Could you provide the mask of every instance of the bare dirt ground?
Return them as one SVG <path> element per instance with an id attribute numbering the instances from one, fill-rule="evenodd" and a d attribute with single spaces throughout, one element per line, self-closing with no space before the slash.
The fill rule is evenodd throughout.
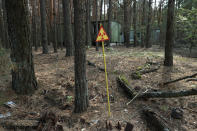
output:
<path id="1" fill-rule="evenodd" d="M 141 111 L 143 106 L 149 106 L 164 117 L 174 131 L 197 131 L 197 96 L 193 96 L 169 99 L 161 99 L 135 100 L 129 105 L 125 104 L 130 101 L 117 85 L 116 78 L 120 75 L 124 75 L 128 80 L 130 86 L 134 88 L 137 87 L 151 89 L 157 89 L 163 91 L 172 90 L 179 90 L 197 88 L 197 82 L 191 82 L 181 81 L 165 86 L 158 86 L 158 84 L 164 82 L 183 76 L 192 74 L 197 72 L 197 59 L 182 57 L 179 55 L 174 55 L 174 67 L 170 68 L 161 66 L 157 72 L 154 72 L 143 75 L 140 80 L 133 80 L 131 77 L 131 71 L 141 68 L 145 65 L 147 61 L 163 62 L 163 53 L 162 49 L 154 48 L 148 49 L 116 47 L 109 48 L 106 48 L 106 56 L 109 85 L 109 89 L 111 101 L 111 112 L 112 116 L 108 119 L 107 110 L 107 99 L 105 81 L 105 74 L 97 68 L 87 65 L 87 74 L 90 102 L 90 106 L 86 113 L 78 114 L 73 113 L 74 91 L 74 62 L 73 57 L 65 57 L 65 50 L 60 51 L 56 54 L 52 53 L 52 48 L 50 53 L 46 55 L 41 54 L 41 50 L 34 52 L 35 71 L 37 79 L 39 83 L 39 88 L 32 96 L 18 96 L 10 89 L 11 81 L 11 77 L 9 71 L 5 71 L 1 72 L 0 81 L 0 114 L 3 113 L 10 112 L 11 116 L 6 118 L 15 120 L 24 119 L 32 120 L 33 119 L 39 119 L 44 112 L 48 111 L 52 111 L 62 118 L 60 122 L 65 131 L 95 131 L 99 130 L 102 131 L 106 130 L 106 120 L 110 120 L 114 130 L 118 130 L 114 127 L 120 122 L 123 130 L 128 121 L 134 125 L 134 131 L 149 131 L 145 121 L 141 118 Z M 87 49 L 87 59 L 100 67 L 104 67 L 103 60 L 102 51 L 96 52 L 94 48 Z M 171 110 L 176 107 L 180 108 L 184 111 L 183 118 L 180 120 L 171 118 Z M 17 107 L 13 109 L 9 109 L 2 104 L 8 101 L 12 101 L 16 103 Z M 7 130 L 0 126 L 0 131 Z"/>

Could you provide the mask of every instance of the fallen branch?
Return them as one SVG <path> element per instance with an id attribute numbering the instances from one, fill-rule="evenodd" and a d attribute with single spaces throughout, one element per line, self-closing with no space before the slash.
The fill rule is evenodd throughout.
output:
<path id="1" fill-rule="evenodd" d="M 29 128 L 27 127 L 32 128 L 36 128 L 38 126 L 39 122 L 40 121 L 34 120 L 2 120 L 4 121 L 0 121 L 0 125 L 4 126 L 5 127 L 10 129 L 11 128 Z"/>
<path id="2" fill-rule="evenodd" d="M 137 98 L 167 98 L 182 97 L 186 96 L 197 95 L 197 89 L 190 89 L 190 90 L 174 91 L 164 91 L 160 92 L 158 91 L 154 91 L 143 93 L 137 96 Z M 117 78 L 118 86 L 121 87 L 128 95 L 128 96 L 132 98 L 135 97 L 136 93 L 135 90 L 128 86 L 130 85 L 126 84 L 124 81 L 122 81 L 120 77 Z"/>
<path id="3" fill-rule="evenodd" d="M 196 81 L 197 81 L 197 79 L 189 79 L 185 82 Z"/>
<path id="4" fill-rule="evenodd" d="M 186 79 L 196 77 L 197 75 L 197 73 L 195 73 L 195 74 L 187 76 L 182 77 L 174 80 L 163 83 L 163 85 L 167 85 L 173 83 Z"/>
<path id="5" fill-rule="evenodd" d="M 98 66 L 96 66 L 96 64 L 91 62 L 87 60 L 88 65 L 99 69 L 101 71 L 105 72 L 105 69 Z"/>
<path id="6" fill-rule="evenodd" d="M 145 107 L 142 111 L 142 115 L 143 117 L 146 121 L 148 126 L 151 130 L 158 131 L 169 131 L 170 129 L 168 126 L 168 125 L 163 118 L 164 117 L 160 115 L 155 112 L 151 109 L 146 107 L 146 109 Z"/>

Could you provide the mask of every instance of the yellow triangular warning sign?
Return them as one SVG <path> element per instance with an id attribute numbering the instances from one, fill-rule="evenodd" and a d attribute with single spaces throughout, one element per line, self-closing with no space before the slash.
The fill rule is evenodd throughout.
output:
<path id="1" fill-rule="evenodd" d="M 99 42 L 109 40 L 109 36 L 108 38 L 107 34 L 104 29 L 102 25 L 101 26 L 97 37 L 96 42 Z"/>

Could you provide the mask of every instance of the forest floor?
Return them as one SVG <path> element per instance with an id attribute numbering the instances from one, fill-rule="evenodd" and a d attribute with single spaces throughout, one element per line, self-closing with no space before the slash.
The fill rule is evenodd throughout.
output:
<path id="1" fill-rule="evenodd" d="M 106 57 L 109 85 L 109 90 L 111 101 L 111 117 L 108 119 L 107 99 L 105 81 L 105 73 L 97 68 L 87 65 L 87 74 L 90 102 L 90 106 L 86 113 L 78 114 L 73 113 L 74 105 L 74 57 L 65 57 L 65 50 L 59 50 L 59 53 L 54 54 L 51 49 L 50 53 L 45 55 L 41 53 L 41 50 L 34 52 L 34 59 L 36 76 L 39 84 L 39 88 L 32 96 L 18 96 L 10 89 L 11 81 L 11 76 L 8 70 L 1 72 L 0 81 L 0 114 L 10 112 L 11 116 L 5 119 L 11 119 L 16 120 L 23 119 L 31 120 L 40 118 L 45 111 L 52 111 L 62 118 L 60 122 L 65 131 L 94 131 L 98 130 L 102 131 L 106 130 L 106 120 L 110 120 L 114 130 L 118 130 L 115 127 L 119 121 L 122 127 L 122 131 L 128 122 L 134 125 L 134 131 L 147 131 L 149 130 L 146 123 L 141 116 L 142 107 L 147 106 L 151 107 L 156 112 L 163 116 L 174 131 L 197 131 L 197 96 L 194 96 L 175 98 L 140 100 L 136 99 L 129 105 L 125 104 L 130 101 L 117 85 L 116 78 L 120 75 L 124 75 L 128 80 L 131 87 L 135 88 L 135 87 L 151 89 L 156 89 L 162 91 L 184 90 L 185 89 L 197 88 L 197 82 L 186 82 L 185 80 L 164 86 L 158 86 L 160 83 L 175 79 L 183 76 L 190 75 L 197 72 L 197 59 L 193 58 L 183 57 L 177 54 L 174 57 L 174 67 L 172 68 L 162 66 L 163 62 L 163 50 L 155 47 L 150 49 L 117 47 L 106 48 Z M 161 67 L 158 71 L 142 75 L 142 78 L 138 80 L 132 80 L 131 75 L 132 71 L 146 66 L 147 61 L 151 61 L 161 63 Z M 102 50 L 96 53 L 94 48 L 87 49 L 87 60 L 93 62 L 98 66 L 104 68 Z M 170 114 L 173 108 L 181 108 L 183 111 L 183 119 L 173 119 Z M 5 107 L 3 103 L 8 101 L 13 101 L 18 106 L 12 109 Z M 4 131 L 5 130 L 0 124 L 0 130 Z"/>

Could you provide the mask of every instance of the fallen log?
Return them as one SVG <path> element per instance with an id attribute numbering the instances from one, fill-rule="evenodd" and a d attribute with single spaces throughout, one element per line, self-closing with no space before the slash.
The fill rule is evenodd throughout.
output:
<path id="1" fill-rule="evenodd" d="M 154 131 L 170 131 L 170 129 L 167 123 L 163 118 L 164 117 L 160 115 L 155 112 L 151 109 L 147 107 L 143 109 L 142 112 L 142 117 L 146 120 L 148 128 L 149 128 Z"/>
<path id="2" fill-rule="evenodd" d="M 122 88 L 129 98 L 133 98 L 135 94 L 134 93 L 134 92 L 130 86 L 129 87 L 128 83 L 126 83 L 124 79 L 126 79 L 124 77 L 120 76 L 117 78 L 117 83 L 118 87 L 122 87 Z"/>
<path id="3" fill-rule="evenodd" d="M 143 93 L 138 95 L 137 98 L 167 98 L 182 97 L 186 96 L 197 95 L 197 89 L 188 89 L 190 90 L 174 91 L 154 91 Z M 134 89 L 133 89 L 119 77 L 117 79 L 118 86 L 122 88 L 128 95 L 128 96 L 132 98 L 135 97 L 136 93 Z"/>
<path id="4" fill-rule="evenodd" d="M 190 78 L 193 78 L 197 76 L 197 73 L 195 73 L 195 74 L 187 76 L 182 77 L 174 80 L 163 83 L 163 85 L 167 85 L 173 83 L 183 80 Z"/>
<path id="5" fill-rule="evenodd" d="M 155 66 L 157 67 L 153 67 L 148 69 L 143 69 L 135 71 L 131 74 L 131 77 L 134 79 L 139 79 L 142 77 L 140 76 L 148 73 L 155 72 L 161 67 L 159 66 Z"/>
<path id="6" fill-rule="evenodd" d="M 2 126 L 10 129 L 11 128 L 37 128 L 37 127 L 39 123 L 39 121 L 35 120 L 11 120 L 7 119 L 9 120 L 4 120 L 0 121 L 0 125 L 2 125 Z"/>
<path id="7" fill-rule="evenodd" d="M 99 68 L 97 69 L 103 72 L 105 72 L 105 69 L 101 67 L 97 66 L 96 65 L 96 64 L 91 62 L 87 60 L 87 64 L 90 66 L 97 68 Z"/>

